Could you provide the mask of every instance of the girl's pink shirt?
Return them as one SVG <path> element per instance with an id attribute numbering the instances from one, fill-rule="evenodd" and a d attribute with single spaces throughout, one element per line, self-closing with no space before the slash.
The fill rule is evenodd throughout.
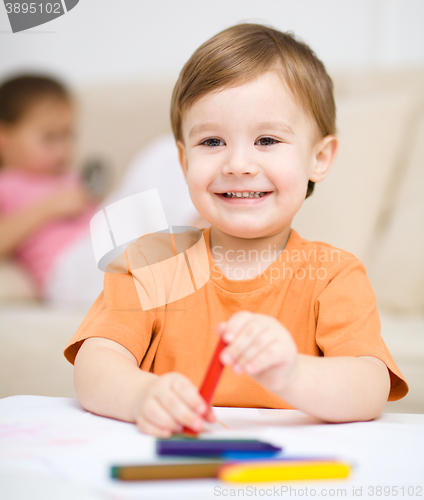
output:
<path id="1" fill-rule="evenodd" d="M 41 293 L 43 293 L 47 278 L 54 265 L 59 254 L 75 241 L 78 237 L 88 230 L 91 218 L 99 208 L 93 202 L 83 214 L 74 218 L 58 220 L 46 224 L 35 232 L 16 249 L 14 255 L 33 278 Z M 9 215 L 50 195 L 59 189 L 67 186 L 71 187 L 80 183 L 77 173 L 69 172 L 55 176 L 37 175 L 11 168 L 1 168 L 0 173 L 0 214 Z"/>

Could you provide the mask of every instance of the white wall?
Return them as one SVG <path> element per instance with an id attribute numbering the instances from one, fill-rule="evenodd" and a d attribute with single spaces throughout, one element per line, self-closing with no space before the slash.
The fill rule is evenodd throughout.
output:
<path id="1" fill-rule="evenodd" d="M 281 30 L 292 30 L 312 47 L 328 68 L 363 68 L 379 66 L 403 66 L 424 63 L 424 0 L 269 0 L 262 2 L 255 0 L 217 0 L 210 2 L 198 0 L 80 0 L 79 4 L 67 14 L 49 23 L 24 32 L 12 34 L 3 2 L 0 5 L 0 79 L 15 71 L 31 69 L 55 71 L 76 86 L 107 80 L 120 80 L 132 77 L 165 75 L 176 78 L 183 64 L 200 44 L 219 31 L 240 21 L 268 23 Z"/>

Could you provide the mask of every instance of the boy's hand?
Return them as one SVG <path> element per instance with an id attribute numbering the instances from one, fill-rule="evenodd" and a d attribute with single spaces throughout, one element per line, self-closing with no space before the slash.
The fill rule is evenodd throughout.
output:
<path id="1" fill-rule="evenodd" d="M 218 323 L 218 334 L 223 335 L 224 340 L 229 344 L 222 352 L 220 358 L 223 364 L 227 365 L 231 364 L 235 373 L 246 373 L 270 391 L 277 392 L 281 390 L 291 382 L 296 372 L 298 355 L 296 346 L 288 330 L 274 317 L 262 314 L 241 311 L 236 313 L 226 322 Z"/>
<path id="2" fill-rule="evenodd" d="M 169 372 L 156 378 L 139 395 L 134 406 L 134 414 L 135 422 L 142 432 L 162 438 L 168 438 L 174 433 L 182 432 L 184 426 L 199 432 L 202 428 L 204 420 L 213 423 L 216 419 L 211 409 L 201 397 L 197 388 L 188 378 L 178 372 Z"/>

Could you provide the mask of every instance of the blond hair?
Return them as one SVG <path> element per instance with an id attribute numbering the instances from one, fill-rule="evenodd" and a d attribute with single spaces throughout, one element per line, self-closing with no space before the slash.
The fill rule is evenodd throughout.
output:
<path id="1" fill-rule="evenodd" d="M 289 32 L 285 33 L 264 25 L 252 23 L 241 23 L 221 31 L 201 45 L 192 55 L 181 71 L 173 91 L 170 110 L 172 130 L 176 141 L 182 140 L 182 122 L 184 114 L 197 100 L 209 93 L 249 82 L 266 72 L 277 67 L 282 73 L 283 79 L 296 100 L 315 121 L 322 136 L 336 133 L 336 112 L 333 94 L 333 84 L 322 63 L 308 45 L 295 39 L 294 35 Z M 306 198 L 313 192 L 314 183 L 309 181 Z"/>

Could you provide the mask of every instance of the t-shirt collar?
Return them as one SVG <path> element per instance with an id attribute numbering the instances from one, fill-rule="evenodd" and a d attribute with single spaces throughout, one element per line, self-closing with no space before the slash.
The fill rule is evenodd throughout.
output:
<path id="1" fill-rule="evenodd" d="M 280 269 L 282 263 L 278 258 L 271 263 L 266 269 L 257 275 L 250 279 L 233 280 L 228 278 L 217 264 L 212 255 L 210 245 L 210 239 L 211 227 L 203 230 L 207 251 L 210 269 L 210 279 L 214 284 L 227 291 L 237 293 L 250 292 L 261 288 L 269 284 L 277 282 L 276 276 L 281 276 Z M 292 249 L 296 247 L 298 242 L 301 238 L 295 230 L 291 229 L 284 251 L 290 253 Z"/>

